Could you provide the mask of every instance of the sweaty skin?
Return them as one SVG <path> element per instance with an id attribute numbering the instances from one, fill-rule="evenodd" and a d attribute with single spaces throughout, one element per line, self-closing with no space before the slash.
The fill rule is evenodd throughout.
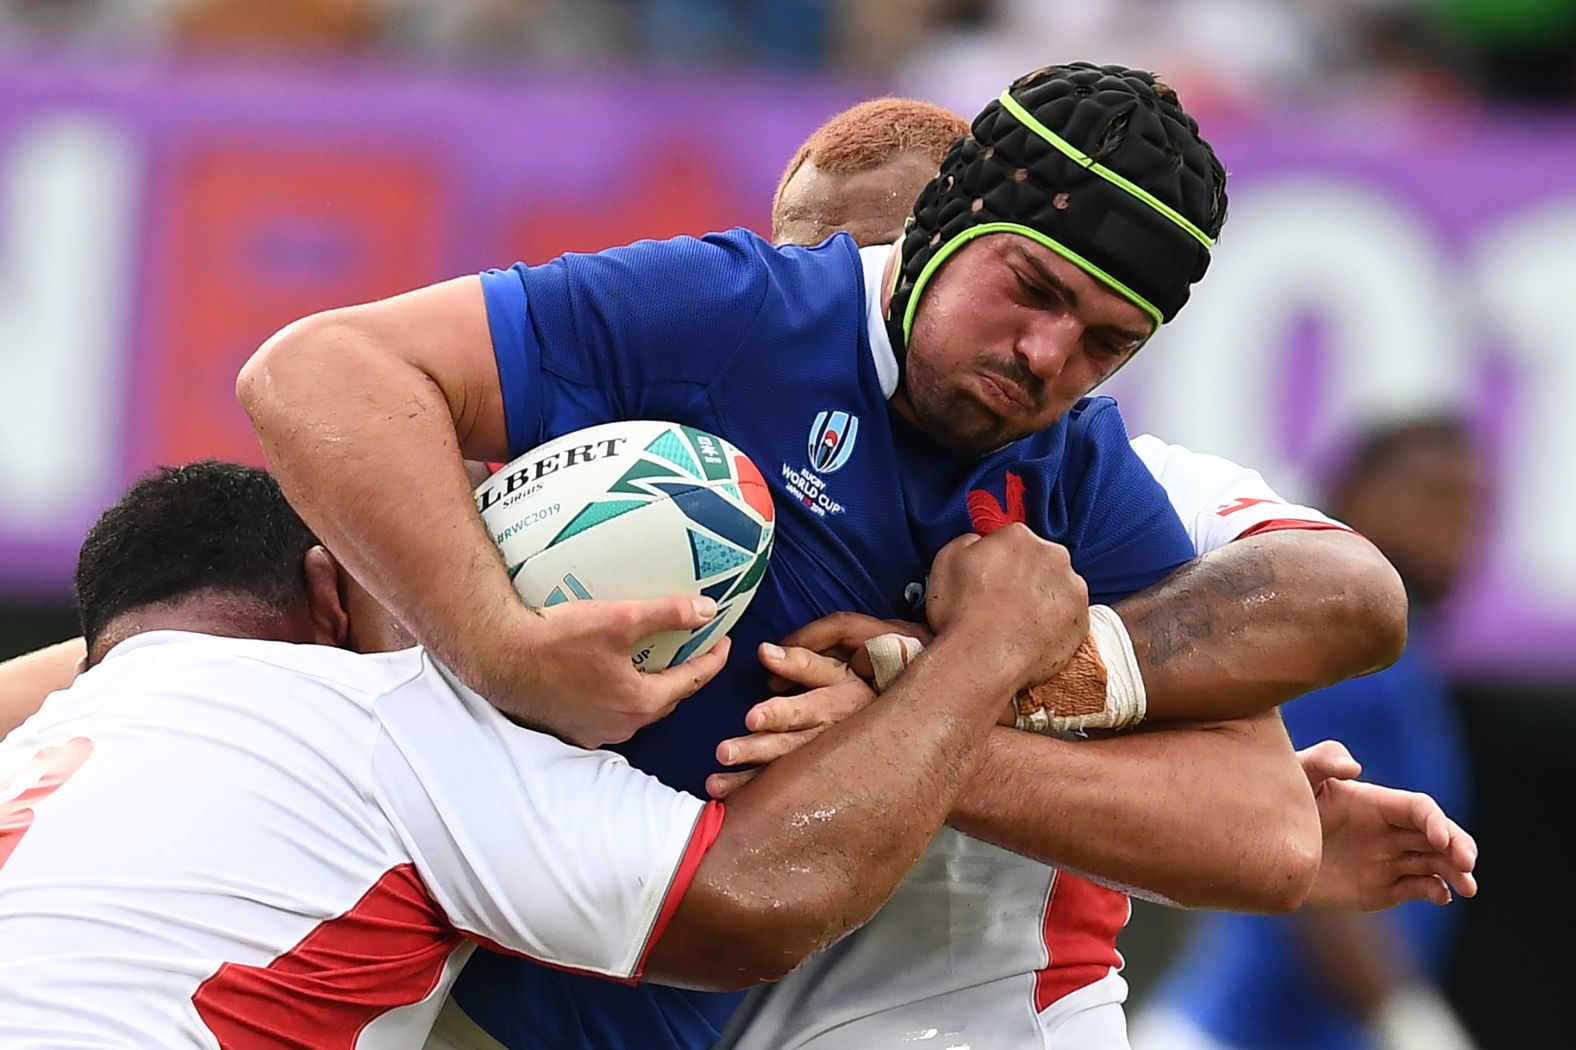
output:
<path id="1" fill-rule="evenodd" d="M 1151 721 L 1221 721 L 1258 714 L 1305 692 L 1390 665 L 1405 646 L 1407 605 L 1399 577 L 1375 546 L 1353 532 L 1288 530 L 1240 540 L 1203 556 L 1152 588 L 1113 605 L 1131 634 L 1144 677 Z M 846 174 L 823 173 L 807 159 L 782 186 L 773 208 L 772 241 L 779 244 L 814 244 L 837 232 L 849 232 L 862 247 L 890 243 L 900 235 L 914 199 L 934 171 L 921 172 L 912 153 L 903 153 L 868 170 Z M 1234 640 L 1229 650 L 1208 641 L 1223 636 Z"/>
<path id="2" fill-rule="evenodd" d="M 1197 724 L 1073 746 L 1062 741 L 998 729 L 979 775 L 948 822 L 961 831 L 1059 866 L 1094 874 L 1192 906 L 1278 911 L 1297 907 L 1319 862 L 1308 789 L 1273 707 L 1306 691 L 1390 664 L 1404 647 L 1406 604 L 1397 576 L 1373 545 L 1350 532 L 1296 530 L 1243 539 L 1205 555 L 1154 587 L 1114 605 L 1131 635 L 1147 690 L 1150 723 Z M 783 185 L 773 209 L 773 243 L 813 243 L 842 230 L 866 247 L 895 241 L 927 174 L 905 154 L 871 169 L 846 175 L 822 172 L 807 160 Z M 1111 833 L 1090 837 L 1076 831 L 1093 820 Z M 818 639 L 800 634 L 794 640 L 814 647 Z M 856 207 L 863 209 L 856 226 L 847 224 Z"/>
<path id="3" fill-rule="evenodd" d="M 675 669 L 666 681 L 641 680 L 622 657 L 635 633 L 594 602 L 572 603 L 539 613 L 520 608 L 496 552 L 470 510 L 459 457 L 498 458 L 505 454 L 503 405 L 479 279 L 463 278 L 376 303 L 322 313 L 289 326 L 264 345 L 243 370 L 236 387 L 286 491 L 314 529 L 412 630 L 474 687 L 512 713 L 583 744 L 620 740 L 664 714 L 699 685 Z M 1044 425 L 1123 363 L 1151 332 L 1146 315 L 1055 252 L 1023 237 L 983 236 L 959 249 L 936 274 L 918 305 L 908 359 L 913 388 L 892 403 L 938 440 L 962 451 L 990 448 Z M 1306 682 L 1292 682 L 1270 649 L 1244 654 L 1243 688 L 1209 693 L 1202 677 L 1234 659 L 1238 631 L 1251 622 L 1271 642 L 1307 622 L 1292 615 L 1281 628 L 1228 581 L 1207 583 L 1202 620 L 1197 608 L 1198 580 L 1186 585 L 1180 610 L 1160 600 L 1146 610 L 1154 643 L 1139 651 L 1145 667 L 1164 671 L 1150 686 L 1156 717 L 1210 721 L 1266 709 L 1297 690 L 1384 662 L 1399 647 L 1403 616 L 1376 626 L 1355 653 L 1337 653 Z M 1265 841 L 1296 844 L 1277 853 L 1283 865 L 1262 907 L 1283 908 L 1314 880 L 1320 838 L 1312 795 L 1294 762 L 1284 762 L 1277 785 L 1263 784 Z M 1168 701 L 1170 675 L 1187 684 L 1180 702 Z M 1029 831 L 1040 815 L 1020 807 L 1016 820 Z M 1376 600 L 1353 603 L 1359 611 L 1396 609 Z M 595 710 L 584 702 L 588 694 L 606 697 Z"/>

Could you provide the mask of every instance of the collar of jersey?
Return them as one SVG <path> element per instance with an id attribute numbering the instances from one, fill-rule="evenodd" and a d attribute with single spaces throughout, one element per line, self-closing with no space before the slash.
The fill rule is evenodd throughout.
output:
<path id="1" fill-rule="evenodd" d="M 100 660 L 100 664 L 137 650 L 154 646 L 180 642 L 189 642 L 199 640 L 219 640 L 219 636 L 173 629 L 157 629 L 140 632 L 123 640 L 110 649 Z M 237 639 L 225 638 L 224 641 L 233 641 Z"/>
<path id="2" fill-rule="evenodd" d="M 883 282 L 887 263 L 901 238 L 892 244 L 861 248 L 859 252 L 863 275 L 867 309 L 867 326 L 871 353 L 883 396 L 889 399 L 896 393 L 899 377 L 898 364 L 887 329 L 882 303 Z"/>

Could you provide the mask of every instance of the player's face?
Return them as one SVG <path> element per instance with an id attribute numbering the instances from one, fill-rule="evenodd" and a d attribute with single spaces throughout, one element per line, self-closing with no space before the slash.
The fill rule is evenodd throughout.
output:
<path id="1" fill-rule="evenodd" d="M 1453 442 L 1417 441 L 1396 451 L 1386 466 L 1374 472 L 1351 496 L 1350 524 L 1372 540 L 1398 569 L 1415 603 L 1426 606 L 1446 599 L 1454 587 L 1474 548 L 1485 485 L 1480 466 L 1468 447 Z"/>
<path id="2" fill-rule="evenodd" d="M 901 233 L 919 192 L 936 173 L 937 163 L 920 153 L 900 152 L 875 169 L 845 174 L 825 172 L 806 160 L 783 187 L 773 208 L 772 237 L 774 244 L 816 245 L 835 232 L 848 232 L 861 247 L 892 243 Z"/>
<path id="3" fill-rule="evenodd" d="M 1021 235 L 990 234 L 964 246 L 939 269 L 920 298 L 906 362 L 906 386 L 899 403 L 922 429 L 951 448 L 983 454 L 1050 425 L 1130 357 L 1154 331 L 1151 319 L 1139 308 L 1113 292 L 1055 252 Z"/>

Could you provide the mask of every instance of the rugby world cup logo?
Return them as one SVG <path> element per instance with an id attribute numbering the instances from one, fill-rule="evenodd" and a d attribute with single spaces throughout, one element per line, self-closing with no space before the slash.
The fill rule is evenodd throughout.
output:
<path id="1" fill-rule="evenodd" d="M 810 430 L 807 448 L 810 466 L 816 473 L 827 474 L 840 470 L 848 461 L 854 448 L 859 422 L 858 417 L 842 411 L 822 411 L 815 418 Z"/>

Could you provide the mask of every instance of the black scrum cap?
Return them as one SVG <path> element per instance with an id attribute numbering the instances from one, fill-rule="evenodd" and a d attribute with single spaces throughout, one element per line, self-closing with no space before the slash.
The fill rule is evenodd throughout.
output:
<path id="1" fill-rule="evenodd" d="M 1188 298 L 1190 286 L 1204 275 L 1225 211 L 1225 172 L 1193 121 L 1151 74 L 1122 67 L 1077 63 L 1040 69 L 1019 79 L 975 119 L 970 135 L 954 145 L 918 199 L 901 244 L 901 261 L 887 323 L 901 359 L 923 289 L 943 262 L 969 239 L 989 233 L 1010 232 L 1026 236 L 1062 255 L 1149 314 L 1158 325 L 1173 318 Z"/>

